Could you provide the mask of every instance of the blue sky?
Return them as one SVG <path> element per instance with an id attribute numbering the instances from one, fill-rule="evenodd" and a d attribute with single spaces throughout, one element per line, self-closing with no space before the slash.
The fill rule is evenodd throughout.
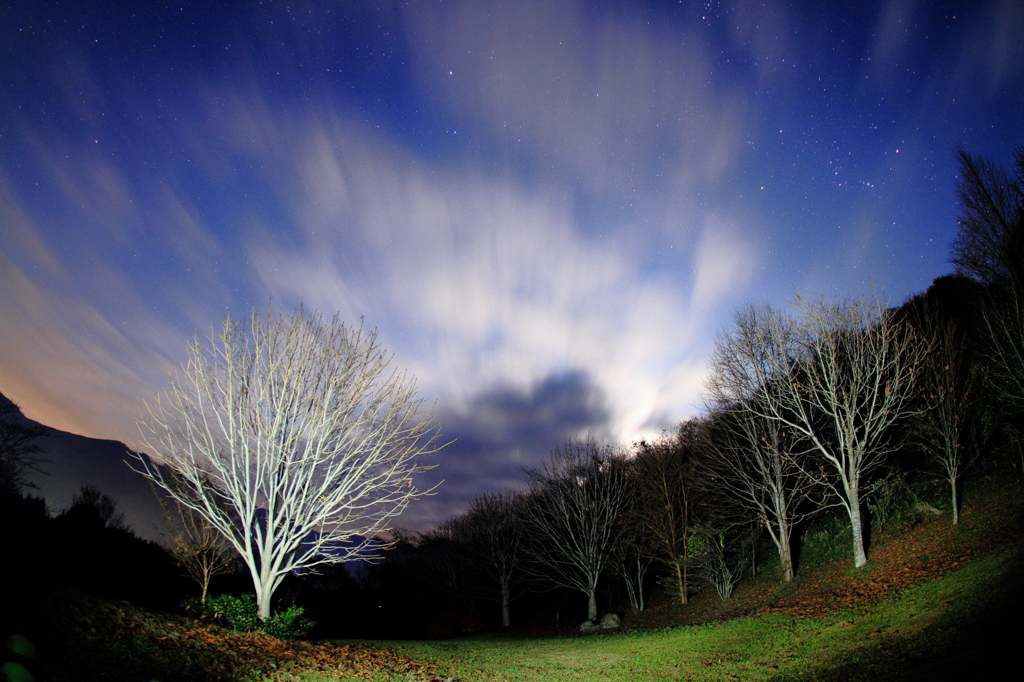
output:
<path id="1" fill-rule="evenodd" d="M 410 509 L 402 524 L 425 527 L 460 510 L 476 494 L 521 483 L 520 467 L 534 465 L 565 437 L 589 434 L 626 444 L 696 413 L 710 345 L 741 303 L 763 298 L 780 304 L 797 292 L 843 297 L 869 294 L 877 286 L 896 304 L 951 270 L 945 259 L 956 229 L 955 144 L 1005 162 L 1024 140 L 1024 11 L 1019 2 L 525 2 L 7 3 L 0 14 L 0 389 L 34 419 L 78 434 L 135 442 L 142 401 L 157 394 L 193 333 L 256 302 L 313 308 L 377 328 L 397 367 L 410 369 L 455 443 L 437 457 L 440 494 Z"/>

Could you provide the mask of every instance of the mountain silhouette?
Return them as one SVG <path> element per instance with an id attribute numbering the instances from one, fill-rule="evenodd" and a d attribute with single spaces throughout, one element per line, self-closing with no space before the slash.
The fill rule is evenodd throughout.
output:
<path id="1" fill-rule="evenodd" d="M 46 430 L 46 435 L 38 439 L 42 472 L 31 472 L 28 478 L 36 488 L 25 490 L 30 494 L 43 497 L 51 513 L 55 514 L 70 507 L 72 498 L 84 485 L 92 485 L 115 500 L 126 521 L 138 537 L 160 542 L 163 525 L 161 508 L 148 481 L 129 467 L 131 458 L 127 447 L 119 441 L 97 439 L 61 431 L 41 424 Z M 39 423 L 27 418 L 18 409 L 16 417 L 34 426 Z M 12 402 L 0 392 L 0 401 Z"/>

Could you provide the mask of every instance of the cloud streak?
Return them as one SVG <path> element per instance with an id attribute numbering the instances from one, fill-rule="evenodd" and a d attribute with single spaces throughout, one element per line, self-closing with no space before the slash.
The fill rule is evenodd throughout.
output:
<path id="1" fill-rule="evenodd" d="M 414 158 L 393 149 L 382 155 L 376 142 L 351 133 L 351 127 L 337 121 L 308 134 L 308 140 L 285 157 L 256 153 L 261 166 L 293 169 L 303 191 L 292 194 L 286 212 L 300 217 L 299 241 L 286 245 L 259 237 L 248 246 L 248 255 L 270 294 L 327 310 L 344 303 L 348 320 L 363 317 L 382 328 L 382 337 L 429 387 L 459 408 L 481 386 L 505 384 L 526 388 L 553 371 L 585 370 L 613 397 L 617 437 L 635 435 L 649 420 L 650 414 L 624 417 L 630 410 L 620 400 L 663 391 L 662 378 L 698 338 L 679 282 L 645 267 L 645 254 L 627 244 L 628 234 L 586 235 L 573 224 L 570 209 L 561 198 L 526 190 L 511 180 L 461 170 L 460 174 L 420 170 Z M 697 284 L 693 308 L 700 312 L 740 290 L 750 274 L 738 265 L 752 259 L 740 234 L 726 240 L 721 225 L 711 224 L 693 267 Z"/>

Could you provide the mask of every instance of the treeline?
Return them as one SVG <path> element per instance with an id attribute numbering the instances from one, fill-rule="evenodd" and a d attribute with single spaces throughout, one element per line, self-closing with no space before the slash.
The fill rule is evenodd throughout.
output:
<path id="1" fill-rule="evenodd" d="M 960 149 L 960 230 L 949 259 L 957 270 L 895 309 L 880 297 L 846 300 L 796 297 L 788 310 L 755 303 L 738 312 L 733 327 L 719 336 L 711 359 L 703 413 L 656 439 L 627 447 L 573 439 L 557 447 L 539 469 L 527 471 L 526 490 L 483 494 L 464 513 L 423 534 L 397 533 L 395 550 L 367 571 L 366 583 L 392 612 L 430 614 L 443 631 L 478 627 L 481 620 L 509 624 L 539 617 L 568 624 L 627 603 L 642 611 L 655 583 L 683 605 L 697 587 L 711 588 L 727 600 L 738 581 L 770 565 L 785 582 L 799 572 L 801 542 L 811 530 L 842 521 L 850 559 L 857 568 L 869 561 L 871 536 L 903 512 L 942 509 L 958 524 L 966 473 L 998 465 L 1012 467 L 1020 477 L 1024 390 L 1024 150 L 1018 150 L 1010 172 Z"/>
<path id="2" fill-rule="evenodd" d="M 4 548 L 4 557 L 0 565 L 0 573 L 4 586 L 2 616 L 5 632 L 17 624 L 6 621 L 23 613 L 48 585 L 56 582 L 75 585 L 92 592 L 163 610 L 174 610 L 191 589 L 171 556 L 159 544 L 139 538 L 124 521 L 113 499 L 90 486 L 85 486 L 75 495 L 70 507 L 56 514 L 51 514 L 42 498 L 10 489 L 0 490 L 0 539 Z"/>
<path id="3" fill-rule="evenodd" d="M 0 564 L 0 580 L 5 587 L 0 597 L 0 630 L 5 636 L 22 630 L 25 616 L 35 617 L 32 604 L 55 582 L 76 585 L 87 590 L 165 610 L 175 609 L 190 588 L 174 560 L 162 546 L 137 537 L 126 522 L 114 499 L 92 486 L 84 486 L 74 495 L 70 507 L 60 511 L 48 509 L 45 499 L 32 496 L 31 472 L 46 472 L 40 443 L 50 435 L 47 428 L 25 419 L 16 405 L 0 394 L 0 545 L 3 549 Z"/>

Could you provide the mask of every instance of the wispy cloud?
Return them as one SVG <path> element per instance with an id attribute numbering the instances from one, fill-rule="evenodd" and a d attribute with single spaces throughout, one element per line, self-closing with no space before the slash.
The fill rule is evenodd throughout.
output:
<path id="1" fill-rule="evenodd" d="M 689 21 L 660 30 L 628 13 L 597 13 L 581 3 L 527 2 L 511 4 L 502 2 L 457 2 L 443 7 L 417 3 L 409 14 L 409 35 L 415 50 L 414 75 L 420 91 L 479 143 L 489 146 L 494 153 L 540 176 L 540 181 L 578 189 L 593 196 L 608 193 L 618 201 L 664 189 L 678 167 L 686 167 L 691 178 L 700 178 L 705 185 L 714 185 L 723 175 L 743 136 L 733 123 L 743 118 L 744 103 L 724 80 L 715 78 L 712 48 Z"/>
<path id="2" fill-rule="evenodd" d="M 131 440 L 143 400 L 149 398 L 160 373 L 169 368 L 164 358 L 153 350 L 161 345 L 154 335 L 158 328 L 167 328 L 159 323 L 137 335 L 138 329 L 117 328 L 102 314 L 77 296 L 69 297 L 56 291 L 43 289 L 6 257 L 0 254 L 0 286 L 5 294 L 0 299 L 0 315 L 5 322 L 0 327 L 0 376 L 5 392 L 15 397 L 27 415 L 59 429 L 95 437 Z"/>
<path id="3" fill-rule="evenodd" d="M 336 119 L 314 124 L 307 118 L 307 140 L 281 157 L 255 149 L 260 164 L 299 178 L 285 210 L 298 218 L 297 230 L 287 239 L 259 235 L 249 243 L 247 254 L 270 295 L 331 311 L 341 309 L 347 320 L 365 316 L 425 385 L 457 408 L 486 386 L 509 385 L 526 389 L 552 372 L 585 370 L 608 395 L 616 437 L 635 435 L 651 418 L 636 411 L 635 404 L 653 404 L 653 395 L 673 392 L 661 385 L 681 355 L 703 339 L 707 308 L 740 293 L 750 277 L 752 257 L 744 239 L 719 223 L 708 223 L 693 261 L 694 301 L 687 301 L 688 273 L 665 273 L 649 266 L 650 253 L 631 246 L 629 228 L 604 236 L 589 235 L 575 225 L 570 208 L 562 198 L 471 168 L 426 170 L 415 156 L 377 140 Z"/>

